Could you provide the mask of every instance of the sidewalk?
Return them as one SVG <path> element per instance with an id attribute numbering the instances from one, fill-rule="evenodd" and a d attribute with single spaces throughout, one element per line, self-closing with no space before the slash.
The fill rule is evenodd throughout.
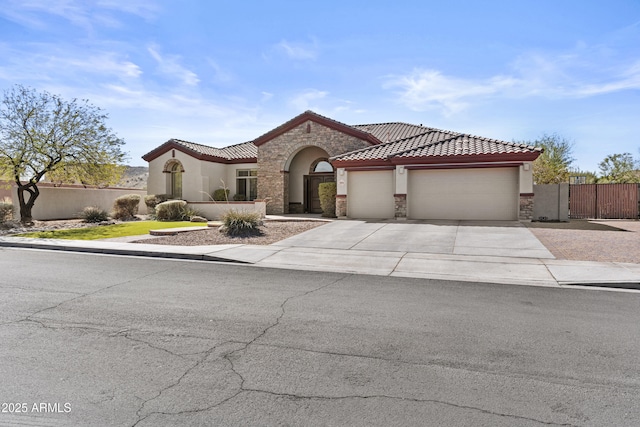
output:
<path id="1" fill-rule="evenodd" d="M 263 246 L 249 245 L 175 246 L 105 241 L 85 241 L 0 237 L 0 247 L 27 248 L 120 255 L 244 263 L 262 267 L 406 277 L 555 287 L 588 285 L 615 288 L 640 289 L 640 264 L 557 260 L 556 259 L 495 256 L 458 255 L 393 251 L 318 248 L 310 248 L 274 245 Z"/>

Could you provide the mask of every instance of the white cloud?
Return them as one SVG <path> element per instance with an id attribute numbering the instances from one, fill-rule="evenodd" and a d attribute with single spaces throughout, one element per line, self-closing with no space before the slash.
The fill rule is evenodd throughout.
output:
<path id="1" fill-rule="evenodd" d="M 275 46 L 276 51 L 283 53 L 290 58 L 296 60 L 315 60 L 318 55 L 317 49 L 317 44 L 315 40 L 311 43 L 296 43 L 283 40 Z"/>
<path id="2" fill-rule="evenodd" d="M 157 62 L 159 67 L 159 71 L 162 73 L 180 80 L 185 84 L 191 86 L 197 85 L 200 81 L 196 73 L 189 70 L 180 64 L 179 62 L 181 58 L 176 55 L 168 55 L 164 56 L 160 54 L 158 46 L 153 45 L 148 48 L 148 51 Z"/>
<path id="3" fill-rule="evenodd" d="M 539 53 L 532 53 L 520 56 L 512 63 L 510 72 L 485 78 L 469 78 L 446 75 L 440 71 L 431 69 L 415 69 L 408 74 L 388 76 L 382 88 L 395 91 L 399 102 L 416 111 L 420 111 L 432 109 L 439 110 L 446 116 L 460 112 L 475 103 L 488 98 L 514 98 L 543 97 L 552 99 L 581 98 L 627 90 L 640 89 L 640 61 L 630 64 L 620 60 L 605 62 L 599 55 L 597 49 L 589 49 L 580 44 L 576 51 L 553 56 Z"/>
<path id="4" fill-rule="evenodd" d="M 324 98 L 328 95 L 328 91 L 322 91 L 314 89 L 309 89 L 300 93 L 295 96 L 290 100 L 290 104 L 294 106 L 297 110 L 305 111 L 311 109 L 318 110 L 318 107 L 313 107 L 313 103 Z"/>
<path id="5" fill-rule="evenodd" d="M 138 16 L 148 20 L 152 19 L 159 10 L 153 1 L 145 0 L 129 0 L 125 1 L 111 0 L 100 0 L 96 2 L 91 2 L 84 0 L 6 0 L 0 9 L 0 15 L 12 21 L 31 28 L 43 29 L 54 24 L 48 23 L 48 17 L 52 15 L 66 20 L 75 26 L 91 31 L 96 24 L 101 26 L 114 27 L 120 27 L 120 20 L 117 15 L 123 13 Z"/>

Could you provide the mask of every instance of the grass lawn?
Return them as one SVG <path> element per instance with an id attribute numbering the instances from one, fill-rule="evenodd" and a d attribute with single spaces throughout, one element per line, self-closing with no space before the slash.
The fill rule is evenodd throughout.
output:
<path id="1" fill-rule="evenodd" d="M 186 221 L 174 222 L 146 221 L 127 222 L 126 223 L 102 226 L 95 226 L 83 228 L 54 230 L 20 234 L 16 237 L 47 238 L 78 240 L 93 240 L 110 238 L 148 234 L 150 230 L 183 227 L 201 226 L 206 224 L 199 224 Z"/>

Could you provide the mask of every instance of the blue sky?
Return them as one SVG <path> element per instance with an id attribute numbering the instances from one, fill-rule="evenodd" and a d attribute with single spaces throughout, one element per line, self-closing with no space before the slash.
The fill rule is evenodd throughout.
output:
<path id="1" fill-rule="evenodd" d="M 72 98 L 88 99 L 111 115 L 108 123 L 125 142 L 131 165 L 145 165 L 140 156 L 173 137 L 221 147 L 253 139 L 308 109 L 349 124 L 401 121 L 506 140 L 534 140 L 544 133 L 558 133 L 574 142 L 575 167 L 596 172 L 598 164 L 607 154 L 629 152 L 640 158 L 640 4 L 639 0 L 435 1 L 271 1 L 36 0 L 0 0 L 0 91 L 18 83 Z"/>

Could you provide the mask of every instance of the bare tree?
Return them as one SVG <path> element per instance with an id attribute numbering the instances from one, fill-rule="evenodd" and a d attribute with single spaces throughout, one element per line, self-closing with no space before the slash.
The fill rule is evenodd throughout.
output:
<path id="1" fill-rule="evenodd" d="M 38 92 L 31 88 L 18 85 L 5 92 L 0 107 L 0 176 L 9 176 L 17 184 L 21 222 L 32 223 L 32 209 L 39 194 L 38 184 L 47 173 L 64 177 L 70 180 L 80 180 L 96 171 L 119 170 L 113 166 L 123 163 L 126 155 L 121 151 L 124 141 L 118 137 L 104 124 L 108 116 L 99 108 L 92 105 L 86 100 L 76 100 L 66 101 L 59 96 L 44 92 Z"/>

